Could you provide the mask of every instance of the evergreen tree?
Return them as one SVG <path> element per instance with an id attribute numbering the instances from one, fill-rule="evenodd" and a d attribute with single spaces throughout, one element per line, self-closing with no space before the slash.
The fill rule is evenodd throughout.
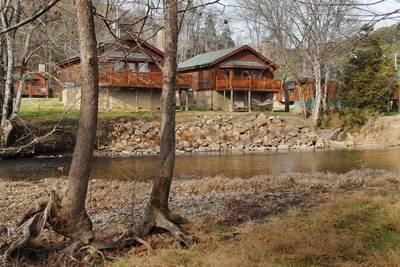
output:
<path id="1" fill-rule="evenodd" d="M 223 24 L 222 30 L 220 35 L 219 37 L 218 48 L 221 49 L 235 47 L 235 43 L 232 38 L 232 34 L 230 30 L 230 28 L 228 24 Z"/>
<path id="2" fill-rule="evenodd" d="M 365 110 L 367 109 L 378 112 L 382 112 L 387 109 L 388 103 L 393 95 L 397 85 L 393 63 L 390 58 L 385 56 L 381 47 L 381 42 L 379 38 L 375 36 L 370 36 L 363 41 L 358 48 L 353 51 L 353 54 L 344 67 L 341 86 L 342 98 L 346 108 Z"/>
<path id="3" fill-rule="evenodd" d="M 217 34 L 216 25 L 212 15 L 208 15 L 205 21 L 203 30 L 202 31 L 202 37 L 204 52 L 208 52 L 217 50 L 218 48 L 218 38 Z"/>

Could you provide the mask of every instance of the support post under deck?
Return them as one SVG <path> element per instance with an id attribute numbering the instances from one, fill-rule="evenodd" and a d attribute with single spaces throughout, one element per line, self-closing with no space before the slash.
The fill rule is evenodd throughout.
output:
<path id="1" fill-rule="evenodd" d="M 136 87 L 135 92 L 135 98 L 136 112 L 138 112 L 138 90 Z"/>
<path id="2" fill-rule="evenodd" d="M 231 102 L 230 105 L 230 112 L 233 112 L 234 110 L 234 90 L 231 90 L 230 101 Z"/>
<path id="3" fill-rule="evenodd" d="M 185 95 L 185 111 L 189 111 L 189 90 L 186 90 Z"/>
<path id="4" fill-rule="evenodd" d="M 251 112 L 251 91 L 249 88 L 248 95 L 248 112 Z"/>

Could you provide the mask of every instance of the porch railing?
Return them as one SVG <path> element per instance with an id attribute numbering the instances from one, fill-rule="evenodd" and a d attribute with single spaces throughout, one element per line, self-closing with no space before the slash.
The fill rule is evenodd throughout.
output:
<path id="1" fill-rule="evenodd" d="M 161 72 L 148 72 L 118 71 L 103 69 L 99 69 L 99 85 L 103 87 L 124 87 L 147 88 L 162 88 L 163 80 L 163 76 Z M 60 73 L 60 82 L 72 82 L 79 83 L 79 71 L 62 70 Z M 191 88 L 191 75 L 185 74 L 178 74 L 177 79 L 178 86 L 181 88 Z"/>
<path id="2" fill-rule="evenodd" d="M 257 91 L 276 92 L 280 91 L 282 87 L 282 82 L 279 80 L 275 80 L 264 78 L 259 79 L 255 79 L 252 77 L 235 77 L 231 78 L 224 76 L 216 76 L 216 89 L 219 90 L 248 90 Z"/>

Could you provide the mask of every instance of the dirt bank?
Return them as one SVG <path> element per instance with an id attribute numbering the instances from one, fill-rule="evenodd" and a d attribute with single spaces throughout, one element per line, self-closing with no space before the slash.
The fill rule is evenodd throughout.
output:
<path id="1" fill-rule="evenodd" d="M 361 129 L 359 134 L 357 134 L 354 141 L 355 145 L 367 147 L 384 146 L 400 146 L 400 115 L 391 116 L 380 117 L 371 120 Z"/>

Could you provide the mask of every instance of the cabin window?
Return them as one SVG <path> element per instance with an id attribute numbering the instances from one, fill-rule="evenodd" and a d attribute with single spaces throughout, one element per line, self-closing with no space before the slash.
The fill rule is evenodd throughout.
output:
<path id="1" fill-rule="evenodd" d="M 133 62 L 128 62 L 127 64 L 128 70 L 132 71 L 136 71 L 136 64 Z"/>
<path id="2" fill-rule="evenodd" d="M 149 66 L 147 62 L 142 62 L 144 63 L 140 63 L 139 62 L 138 67 L 139 72 L 149 72 Z"/>
<path id="3" fill-rule="evenodd" d="M 225 74 L 228 78 L 230 75 L 230 70 L 228 69 L 225 70 Z"/>
<path id="4" fill-rule="evenodd" d="M 234 69 L 234 76 L 240 77 L 241 72 L 240 69 Z"/>
<path id="5" fill-rule="evenodd" d="M 67 89 L 68 88 L 73 88 L 77 86 L 78 85 L 74 82 L 72 82 L 68 81 L 70 82 L 65 82 L 63 83 L 63 87 Z"/>
<path id="6" fill-rule="evenodd" d="M 244 77 L 249 77 L 250 75 L 249 71 L 245 70 L 243 72 L 242 70 L 241 76 Z"/>
<path id="7" fill-rule="evenodd" d="M 253 70 L 253 79 L 261 79 L 262 75 L 261 71 L 257 70 Z"/>
<path id="8" fill-rule="evenodd" d="M 114 66 L 114 70 L 118 72 L 120 72 L 124 70 L 125 62 L 121 61 L 119 61 L 115 63 Z"/>

